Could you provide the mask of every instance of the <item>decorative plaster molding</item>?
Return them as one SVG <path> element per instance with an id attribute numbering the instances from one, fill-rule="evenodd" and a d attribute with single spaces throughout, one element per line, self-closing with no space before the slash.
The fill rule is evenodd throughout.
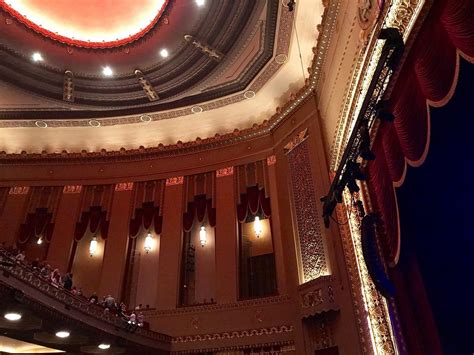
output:
<path id="1" fill-rule="evenodd" d="M 129 191 L 133 189 L 134 183 L 132 182 L 124 182 L 120 183 L 117 183 L 115 186 L 115 191 Z"/>
<path id="2" fill-rule="evenodd" d="M 305 282 L 315 279 L 328 273 L 323 237 L 320 223 L 319 202 L 316 198 L 316 191 L 314 186 L 311 168 L 311 162 L 308 145 L 306 138 L 306 129 L 297 135 L 290 143 L 285 146 L 288 151 L 287 156 L 290 169 L 290 177 L 292 193 L 293 206 L 295 214 L 297 230 L 297 242 L 299 253 L 301 269 L 304 281 Z"/>
<path id="3" fill-rule="evenodd" d="M 282 325 L 280 326 L 275 326 L 268 328 L 253 329 L 210 334 L 196 335 L 182 336 L 174 337 L 171 342 L 174 343 L 200 342 L 201 341 L 210 341 L 250 337 L 257 336 L 261 336 L 274 334 L 289 333 L 293 332 L 293 326 L 289 325 Z"/>
<path id="4" fill-rule="evenodd" d="M 338 303 L 336 300 L 334 282 L 335 284 L 335 278 L 331 275 L 325 275 L 300 285 L 299 289 L 300 301 L 302 316 L 305 317 L 323 313 L 331 310 L 336 311 L 340 308 Z"/>
<path id="5" fill-rule="evenodd" d="M 291 152 L 294 148 L 300 144 L 307 138 L 308 134 L 308 129 L 304 129 L 304 130 L 300 132 L 295 136 L 292 138 L 290 142 L 286 144 L 284 148 L 286 153 L 287 153 Z"/>
<path id="6" fill-rule="evenodd" d="M 228 176 L 232 176 L 234 173 L 234 168 L 232 165 L 231 167 L 221 168 L 223 169 L 218 169 L 216 172 L 216 177 L 218 178 Z"/>
<path id="7" fill-rule="evenodd" d="M 9 195 L 26 195 L 29 191 L 29 187 L 27 186 L 12 186 L 14 187 L 10 187 L 9 191 Z"/>
<path id="8" fill-rule="evenodd" d="M 190 314 L 208 312 L 213 312 L 222 310 L 237 309 L 241 309 L 253 307 L 257 306 L 262 307 L 274 304 L 279 304 L 286 303 L 292 299 L 287 295 L 282 296 L 266 297 L 248 300 L 240 301 L 234 303 L 220 304 L 212 304 L 192 306 L 182 307 L 174 309 L 166 310 L 155 310 L 147 311 L 147 317 L 148 319 L 153 317 L 174 315 L 181 314 Z"/>
<path id="9" fill-rule="evenodd" d="M 238 354 L 243 354 L 242 350 L 248 350 L 252 351 L 248 354 L 258 354 L 253 352 L 256 348 L 258 352 L 262 349 L 277 348 L 274 353 L 268 352 L 263 353 L 268 354 L 280 355 L 284 353 L 290 352 L 291 354 L 295 353 L 296 348 L 293 341 L 276 341 L 278 342 L 257 343 L 251 344 L 230 346 L 224 347 L 205 348 L 201 348 L 198 350 L 202 353 L 213 353 L 220 354 L 223 352 L 235 352 Z M 173 354 L 196 354 L 196 350 L 183 350 L 181 351 L 174 351 Z M 257 353 L 260 354 L 261 352 Z"/>
<path id="10" fill-rule="evenodd" d="M 184 176 L 179 176 L 177 177 L 171 177 L 166 179 L 166 186 L 181 185 L 184 183 Z"/>
<path id="11" fill-rule="evenodd" d="M 66 194 L 77 194 L 81 193 L 82 189 L 82 185 L 67 185 L 63 187 L 63 193 Z"/>
<path id="12" fill-rule="evenodd" d="M 276 164 L 276 155 L 272 155 L 268 157 L 267 156 L 266 163 L 267 161 L 267 166 L 271 166 Z"/>

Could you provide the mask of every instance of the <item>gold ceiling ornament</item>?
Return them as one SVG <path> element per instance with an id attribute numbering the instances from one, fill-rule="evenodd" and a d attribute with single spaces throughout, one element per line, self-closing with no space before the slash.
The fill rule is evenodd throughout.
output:
<path id="1" fill-rule="evenodd" d="M 216 177 L 218 178 L 228 176 L 232 176 L 234 173 L 234 167 L 232 166 L 230 167 L 222 168 L 217 170 L 216 173 Z"/>
<path id="2" fill-rule="evenodd" d="M 199 40 L 191 35 L 187 34 L 185 36 L 184 34 L 184 39 L 189 43 L 193 45 L 193 46 L 211 59 L 217 61 L 221 61 L 224 55 L 224 54 L 215 48 L 206 43 Z"/>
<path id="3" fill-rule="evenodd" d="M 29 187 L 27 186 L 11 186 L 9 190 L 9 195 L 24 195 L 28 194 L 29 190 Z"/>
<path id="4" fill-rule="evenodd" d="M 66 194 L 77 194 L 81 193 L 82 189 L 82 185 L 67 185 L 63 187 L 63 193 Z"/>

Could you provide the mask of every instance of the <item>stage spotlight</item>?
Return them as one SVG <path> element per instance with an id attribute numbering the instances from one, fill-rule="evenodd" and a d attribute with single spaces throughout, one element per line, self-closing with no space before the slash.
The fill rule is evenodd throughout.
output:
<path id="1" fill-rule="evenodd" d="M 361 141 L 359 149 L 359 154 L 362 159 L 367 160 L 374 160 L 376 156 L 375 155 L 371 150 L 370 147 L 370 134 L 368 126 L 368 121 L 364 120 L 361 125 L 359 129 L 359 133 L 361 137 Z"/>
<path id="2" fill-rule="evenodd" d="M 296 4 L 295 0 L 290 0 L 287 4 L 287 5 L 289 12 L 295 11 L 294 10 Z"/>
<path id="3" fill-rule="evenodd" d="M 366 180 L 366 178 L 365 174 L 361 171 L 359 163 L 352 161 L 348 161 L 347 164 L 346 168 L 350 177 L 360 181 L 365 180 Z"/>
<path id="4" fill-rule="evenodd" d="M 378 101 L 374 108 L 375 108 L 376 117 L 379 119 L 390 122 L 392 122 L 395 118 L 388 108 L 389 104 L 387 100 L 382 100 Z"/>
<path id="5" fill-rule="evenodd" d="M 347 184 L 347 187 L 352 195 L 354 193 L 360 191 L 359 185 L 358 187 L 356 180 L 353 178 L 349 180 Z"/>

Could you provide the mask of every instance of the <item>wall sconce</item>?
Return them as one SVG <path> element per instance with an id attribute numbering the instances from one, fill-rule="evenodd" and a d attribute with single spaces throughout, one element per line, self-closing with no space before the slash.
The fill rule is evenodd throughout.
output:
<path id="1" fill-rule="evenodd" d="M 203 224 L 200 228 L 199 235 L 200 243 L 203 248 L 207 241 L 206 230 L 204 225 Z"/>
<path id="2" fill-rule="evenodd" d="M 254 230 L 257 238 L 261 237 L 260 236 L 263 232 L 262 224 L 259 217 L 257 216 L 256 215 L 254 222 Z"/>
<path id="3" fill-rule="evenodd" d="M 93 237 L 90 243 L 89 250 L 90 255 L 91 257 L 96 253 L 98 244 L 96 237 Z"/>
<path id="4" fill-rule="evenodd" d="M 41 245 L 43 241 L 42 237 L 39 237 L 37 241 L 37 245 Z"/>
<path id="5" fill-rule="evenodd" d="M 153 237 L 151 233 L 149 231 L 145 239 L 144 245 L 144 249 L 147 254 L 152 250 L 153 244 Z"/>

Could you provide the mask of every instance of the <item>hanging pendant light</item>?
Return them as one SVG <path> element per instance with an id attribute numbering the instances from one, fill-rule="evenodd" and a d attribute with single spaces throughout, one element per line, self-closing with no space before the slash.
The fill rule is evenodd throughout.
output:
<path id="1" fill-rule="evenodd" d="M 203 224 L 200 228 L 199 234 L 200 242 L 201 245 L 203 248 L 207 241 L 206 229 L 204 225 Z"/>
<path id="2" fill-rule="evenodd" d="M 96 253 L 98 244 L 97 239 L 96 237 L 93 237 L 90 243 L 89 250 L 89 251 L 91 257 Z"/>
<path id="3" fill-rule="evenodd" d="M 256 215 L 254 222 L 254 230 L 257 238 L 261 237 L 260 236 L 263 232 L 262 224 L 259 217 L 257 216 Z"/>
<path id="4" fill-rule="evenodd" d="M 147 254 L 152 250 L 153 244 L 153 237 L 151 233 L 149 231 L 145 239 L 144 245 L 144 249 Z"/>

